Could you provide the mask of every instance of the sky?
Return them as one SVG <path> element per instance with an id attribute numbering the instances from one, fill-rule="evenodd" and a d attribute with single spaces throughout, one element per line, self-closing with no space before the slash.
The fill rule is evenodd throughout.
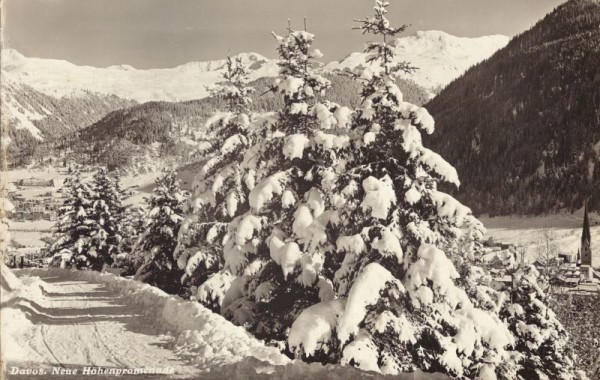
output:
<path id="1" fill-rule="evenodd" d="M 352 29 L 352 20 L 370 15 L 373 2 L 369 0 L 4 0 L 4 47 L 14 48 L 26 56 L 67 60 L 76 64 L 103 67 L 120 64 L 126 64 L 142 69 L 172 67 L 188 62 L 221 59 L 229 53 L 255 52 L 271 58 L 275 57 L 275 42 L 269 32 L 285 33 L 288 18 L 293 28 L 303 29 L 303 17 L 307 17 L 308 30 L 318 36 L 314 45 L 324 53 L 324 61 L 341 59 L 351 52 L 362 50 L 366 39 L 357 31 Z M 441 30 L 460 37 L 475 37 L 493 34 L 515 35 L 527 29 L 564 0 L 390 0 L 389 17 L 393 25 L 410 24 L 407 34 L 422 30 Z"/>

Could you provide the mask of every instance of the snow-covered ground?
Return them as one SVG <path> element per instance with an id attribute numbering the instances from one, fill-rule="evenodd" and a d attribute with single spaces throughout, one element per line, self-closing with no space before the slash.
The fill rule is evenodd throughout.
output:
<path id="1" fill-rule="evenodd" d="M 44 369 L 50 373 L 55 368 L 81 371 L 87 366 L 115 369 L 139 368 L 172 369 L 174 373 L 160 378 L 247 379 L 359 379 L 392 378 L 359 371 L 350 367 L 311 365 L 290 360 L 274 348 L 268 347 L 248 334 L 243 328 L 235 326 L 197 303 L 170 296 L 151 286 L 109 274 L 87 271 L 72 271 L 61 269 L 31 269 L 16 271 L 18 278 L 6 267 L 2 265 L 2 350 L 4 369 L 10 371 L 12 367 Z M 419 373 L 394 377 L 398 379 L 444 379 L 444 376 Z"/>
<path id="2" fill-rule="evenodd" d="M 488 231 L 487 236 L 492 237 L 501 242 L 511 243 L 524 246 L 527 250 L 527 260 L 536 260 L 536 248 L 541 242 L 544 236 L 545 230 L 549 230 L 559 251 L 564 252 L 575 252 L 579 249 L 583 222 L 583 209 L 572 214 L 564 213 L 546 216 L 532 217 L 522 217 L 518 216 L 506 217 L 480 217 L 479 220 L 483 222 Z M 593 266 L 600 267 L 600 214 L 590 214 L 592 254 Z"/>
<path id="3" fill-rule="evenodd" d="M 37 220 L 33 221 L 11 221 L 9 229 L 11 234 L 11 239 L 25 248 L 18 249 L 19 253 L 34 252 L 45 246 L 45 242 L 40 239 L 46 235 L 52 234 L 51 233 L 54 222 L 46 220 Z"/>
<path id="4" fill-rule="evenodd" d="M 44 240 L 41 240 L 44 235 L 50 233 L 50 231 L 31 231 L 15 230 L 12 226 L 12 222 L 11 224 L 10 231 L 11 235 L 11 239 L 17 243 L 25 248 L 19 248 L 18 251 L 24 250 L 28 252 L 32 251 L 36 251 L 45 246 Z"/>

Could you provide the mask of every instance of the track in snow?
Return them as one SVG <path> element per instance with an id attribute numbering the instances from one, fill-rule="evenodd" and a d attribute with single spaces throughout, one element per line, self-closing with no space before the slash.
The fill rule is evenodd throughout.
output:
<path id="1" fill-rule="evenodd" d="M 51 277 L 41 278 L 46 282 L 42 289 L 44 300 L 40 303 L 22 298 L 14 300 L 4 307 L 10 307 L 22 310 L 33 323 L 31 328 L 18 337 L 19 350 L 17 354 L 18 359 L 7 363 L 6 367 L 9 379 L 42 378 L 56 379 L 63 378 L 73 379 L 114 378 L 116 376 L 82 376 L 83 367 L 122 368 L 173 368 L 174 375 L 161 375 L 160 378 L 198 378 L 199 370 L 179 357 L 170 349 L 173 345 L 173 337 L 153 333 L 158 322 L 153 316 L 153 310 L 140 311 L 127 305 L 119 294 L 109 289 L 103 284 L 86 281 L 69 279 L 66 271 L 65 278 Z M 10 375 L 11 367 L 43 369 L 49 376 L 40 376 Z M 78 369 L 78 375 L 72 376 L 51 375 L 54 368 L 59 369 Z M 148 375 L 131 376 L 138 379 L 152 377 Z M 123 375 L 117 378 L 129 378 Z"/>

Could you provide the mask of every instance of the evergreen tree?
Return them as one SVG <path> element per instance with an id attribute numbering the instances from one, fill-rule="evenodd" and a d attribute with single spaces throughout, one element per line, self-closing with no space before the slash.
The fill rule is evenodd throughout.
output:
<path id="1" fill-rule="evenodd" d="M 91 217 L 94 194 L 92 190 L 87 183 L 82 180 L 79 170 L 74 170 L 65 180 L 63 186 L 60 191 L 63 197 L 63 204 L 58 210 L 57 220 L 54 226 L 54 233 L 56 240 L 51 246 L 49 251 L 50 255 L 60 254 L 66 249 L 70 254 L 69 263 L 78 268 L 91 266 L 92 261 L 89 256 L 89 252 L 91 245 L 91 236 L 94 229 L 94 221 Z"/>
<path id="2" fill-rule="evenodd" d="M 91 263 L 91 269 L 100 270 L 106 264 L 111 265 L 119 252 L 118 248 L 122 238 L 123 221 L 125 217 L 126 208 L 123 204 L 125 194 L 121 188 L 119 177 L 116 175 L 111 176 L 105 168 L 100 168 L 93 177 L 92 186 L 94 194 L 89 216 L 94 222 L 90 237 L 90 245 L 87 255 Z"/>
<path id="3" fill-rule="evenodd" d="M 575 373 L 572 353 L 568 345 L 568 335 L 553 311 L 546 305 L 544 292 L 538 284 L 540 275 L 534 266 L 527 266 L 520 269 L 513 274 L 513 286 L 510 292 L 510 301 L 505 304 L 501 312 L 503 318 L 516 338 L 515 350 L 520 353 L 519 367 L 516 378 L 525 380 L 566 379 L 575 379 Z"/>
<path id="4" fill-rule="evenodd" d="M 245 326 L 259 337 L 284 343 L 289 328 L 297 315 L 308 306 L 332 296 L 331 283 L 320 274 L 326 248 L 321 246 L 320 241 L 312 238 L 315 231 L 323 233 L 327 215 L 323 215 L 325 198 L 325 187 L 330 184 L 337 152 L 348 147 L 348 140 L 339 130 L 346 130 L 351 110 L 330 102 L 320 102 L 319 98 L 330 85 L 329 81 L 313 71 L 314 59 L 320 56 L 320 51 L 311 49 L 315 35 L 304 31 L 289 30 L 286 37 L 274 35 L 278 43 L 280 74 L 271 87 L 271 91 L 282 98 L 283 106 L 275 123 L 267 125 L 261 131 L 243 160 L 244 178 L 250 190 L 248 197 L 249 210 L 230 221 L 225 239 L 224 252 L 225 267 L 237 276 L 223 301 L 222 314 L 236 323 Z"/>
<path id="5" fill-rule="evenodd" d="M 334 351 L 328 359 L 370 370 L 391 374 L 418 369 L 429 372 L 442 372 L 458 378 L 492 378 L 496 376 L 511 378 L 514 368 L 507 348 L 513 341 L 512 335 L 497 316 L 492 304 L 480 309 L 485 297 L 473 299 L 459 281 L 461 267 L 475 255 L 474 246 L 466 243 L 478 234 L 481 226 L 468 209 L 450 196 L 438 190 L 438 183 L 444 182 L 459 186 L 457 171 L 437 154 L 422 145 L 421 131 L 430 134 L 434 131 L 434 121 L 425 109 L 405 102 L 395 80 L 400 73 L 409 73 L 413 70 L 408 63 L 395 64 L 391 38 L 405 29 L 392 27 L 386 17 L 388 3 L 376 1 L 374 16 L 359 21 L 361 32 L 381 36 L 383 41 L 368 43 L 367 48 L 369 66 L 352 76 L 363 83 L 361 105 L 356 111 L 350 138 L 353 149 L 339 159 L 345 164 L 336 181 L 336 194 L 331 196 L 335 218 L 330 218 L 327 237 L 337 252 L 325 261 L 324 273 L 332 272 L 336 299 L 309 307 L 294 322 L 287 340 L 297 355 L 312 356 Z M 486 283 L 474 281 L 469 287 L 474 289 Z M 491 289 L 487 302 L 495 302 Z"/>
<path id="6" fill-rule="evenodd" d="M 134 249 L 140 239 L 140 235 L 144 232 L 144 217 L 147 213 L 143 207 L 129 207 L 125 214 L 121 231 L 123 237 L 118 246 L 118 252 L 119 252 L 113 265 L 122 269 L 123 270 L 122 275 L 134 275 L 137 270 L 144 262 L 144 257 L 137 252 L 134 252 Z"/>
<path id="7" fill-rule="evenodd" d="M 232 219 L 248 210 L 248 194 L 250 190 L 242 169 L 248 148 L 256 137 L 258 126 L 265 122 L 269 115 L 251 113 L 249 109 L 251 102 L 250 96 L 255 90 L 247 85 L 249 71 L 240 58 L 227 57 L 227 70 L 223 75 L 224 80 L 214 94 L 226 101 L 226 111 L 215 113 L 206 123 L 208 133 L 211 137 L 211 147 L 206 153 L 207 157 L 193 184 L 193 192 L 179 236 L 179 240 L 175 255 L 180 269 L 185 270 L 183 281 L 191 296 L 213 310 L 218 311 L 225 292 L 229 287 L 233 278 L 229 270 L 223 268 L 223 240 L 227 225 Z"/>
<path id="8" fill-rule="evenodd" d="M 156 286 L 172 294 L 178 294 L 181 290 L 181 277 L 183 273 L 178 267 L 173 255 L 177 242 L 177 237 L 183 218 L 183 208 L 188 196 L 181 188 L 175 171 L 171 170 L 166 172 L 160 177 L 156 179 L 156 185 L 148 201 L 148 211 L 144 218 L 144 232 L 140 235 L 138 243 L 134 249 L 133 256 L 144 256 L 144 264 L 136 271 L 136 278 L 140 280 Z"/>

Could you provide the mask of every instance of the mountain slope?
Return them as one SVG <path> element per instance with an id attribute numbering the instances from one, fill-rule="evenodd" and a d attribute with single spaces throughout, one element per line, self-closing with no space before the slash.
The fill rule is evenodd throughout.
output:
<path id="1" fill-rule="evenodd" d="M 181 165 L 195 158 L 195 154 L 204 141 L 209 138 L 204 131 L 204 125 L 207 119 L 217 111 L 225 109 L 226 103 L 218 97 L 209 97 L 185 102 L 149 102 L 113 111 L 97 122 L 82 130 L 61 139 L 62 145 L 56 145 L 51 148 L 55 151 L 76 151 L 74 159 L 78 162 L 100 163 L 112 169 L 120 168 L 126 170 L 134 167 L 139 171 L 171 161 Z M 332 83 L 332 87 L 327 91 L 326 99 L 352 107 L 357 107 L 360 101 L 359 95 L 360 84 L 347 77 L 325 74 Z M 272 78 L 261 78 L 250 83 L 256 90 L 252 97 L 252 109 L 258 111 L 278 109 L 283 106 L 281 98 L 267 91 L 272 82 Z M 415 104 L 423 104 L 429 99 L 429 95 L 423 88 L 408 80 L 400 80 L 398 84 L 407 100 Z"/>
<path id="2" fill-rule="evenodd" d="M 430 138 L 432 147 L 456 166 L 464 185 L 456 195 L 479 213 L 501 214 L 549 212 L 563 208 L 573 209 L 581 207 L 583 200 L 589 197 L 591 209 L 600 210 L 600 105 L 600 3 L 596 0 L 571 0 L 557 8 L 529 30 L 516 37 L 504 48 L 485 61 L 469 70 L 460 78 L 449 85 L 426 106 L 436 120 L 438 132 Z"/>
<path id="3" fill-rule="evenodd" d="M 119 98 L 113 95 L 109 96 L 83 92 L 78 97 L 65 97 L 57 98 L 46 95 L 27 86 L 2 77 L 1 101 L 2 107 L 2 123 L 8 127 L 8 138 L 6 142 L 8 145 L 9 163 L 19 165 L 27 163 L 29 159 L 45 141 L 50 141 L 70 132 L 96 122 L 109 112 L 135 104 L 135 102 Z M 42 156 L 45 152 L 39 152 Z"/>
<path id="4" fill-rule="evenodd" d="M 486 36 L 477 38 L 463 38 L 453 36 L 441 31 L 420 31 L 411 36 L 398 38 L 394 43 L 398 62 L 406 61 L 419 70 L 410 75 L 410 79 L 429 90 L 433 90 L 443 87 L 463 73 L 471 66 L 491 56 L 494 52 L 503 47 L 508 43 L 509 38 L 501 35 Z M 367 54 L 358 52 L 351 54 L 339 62 L 333 62 L 326 65 L 324 69 L 330 71 L 350 69 L 365 65 Z"/>
<path id="5" fill-rule="evenodd" d="M 90 164 L 98 163 L 106 166 L 111 170 L 116 169 L 141 171 L 157 169 L 168 163 L 182 164 L 188 161 L 198 149 L 202 141 L 195 136 L 202 135 L 203 126 L 215 101 L 212 97 L 199 100 L 175 103 L 171 102 L 149 102 L 111 112 L 99 121 L 66 138 L 69 148 L 76 152 L 75 159 Z"/>

